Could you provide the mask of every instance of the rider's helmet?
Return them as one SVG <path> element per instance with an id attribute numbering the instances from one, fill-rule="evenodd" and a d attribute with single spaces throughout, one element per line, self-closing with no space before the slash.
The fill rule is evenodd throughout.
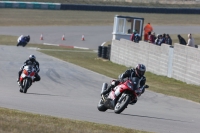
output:
<path id="1" fill-rule="evenodd" d="M 34 55 L 30 55 L 29 58 L 29 60 L 33 62 L 34 61 L 36 61 L 36 57 Z"/>
<path id="2" fill-rule="evenodd" d="M 138 77 L 142 77 L 145 73 L 146 69 L 145 65 L 141 64 L 137 64 L 137 65 L 135 69 L 136 74 Z"/>
<path id="3" fill-rule="evenodd" d="M 27 37 L 30 38 L 29 34 Z"/>

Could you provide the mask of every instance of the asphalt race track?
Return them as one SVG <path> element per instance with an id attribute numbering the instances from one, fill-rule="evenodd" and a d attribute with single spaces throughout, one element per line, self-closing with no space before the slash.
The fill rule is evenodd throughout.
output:
<path id="1" fill-rule="evenodd" d="M 20 47 L 0 45 L 0 76 L 1 74 L 0 83 L 1 84 L 0 91 L 0 107 L 15 109 L 40 114 L 42 114 L 60 117 L 93 122 L 120 126 L 159 133 L 198 133 L 200 130 L 200 113 L 199 115 L 200 108 L 200 104 L 186 100 L 152 92 L 151 91 L 147 91 L 141 96 L 136 104 L 132 106 L 130 105 L 125 111 L 120 114 L 116 114 L 111 110 L 104 112 L 99 112 L 96 107 L 100 97 L 101 86 L 103 82 L 107 82 L 111 80 L 110 78 L 104 76 L 77 66 L 46 55 L 31 49 Z M 20 93 L 16 80 L 19 69 L 23 63 L 28 57 L 31 54 L 36 55 L 37 59 L 40 63 L 41 72 L 40 70 L 41 81 L 33 84 L 28 91 L 27 94 Z"/>
<path id="2" fill-rule="evenodd" d="M 116 114 L 111 110 L 104 112 L 99 112 L 96 107 L 100 97 L 101 86 L 103 82 L 106 82 L 112 80 L 109 78 L 104 76 L 77 66 L 46 55 L 31 49 L 21 47 L 9 46 L 0 46 L 0 76 L 1 74 L 0 83 L 1 84 L 0 91 L 0 106 L 3 107 L 31 112 L 79 120 L 82 120 L 119 126 L 161 133 L 198 133 L 200 128 L 199 126 L 200 116 L 199 112 L 200 108 L 199 104 L 193 102 L 148 91 L 143 94 L 135 105 L 129 106 L 125 111 L 120 114 Z M 41 81 L 33 84 L 26 94 L 20 93 L 16 80 L 18 71 L 21 66 L 23 61 L 31 54 L 35 54 L 40 64 L 41 72 L 40 70 Z"/>

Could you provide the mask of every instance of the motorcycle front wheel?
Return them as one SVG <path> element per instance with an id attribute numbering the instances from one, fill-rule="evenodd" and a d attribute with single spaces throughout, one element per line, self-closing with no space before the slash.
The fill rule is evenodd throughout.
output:
<path id="1" fill-rule="evenodd" d="M 100 100 L 97 106 L 98 110 L 104 112 L 108 109 L 104 106 L 103 99 L 100 99 Z"/>
<path id="2" fill-rule="evenodd" d="M 122 95 L 117 102 L 117 104 L 115 106 L 114 111 L 116 114 L 120 114 L 128 105 L 130 101 L 131 97 L 128 95 Z"/>
<path id="3" fill-rule="evenodd" d="M 26 93 L 30 85 L 31 80 L 30 82 L 30 80 L 26 78 L 26 79 L 23 80 L 23 92 Z"/>

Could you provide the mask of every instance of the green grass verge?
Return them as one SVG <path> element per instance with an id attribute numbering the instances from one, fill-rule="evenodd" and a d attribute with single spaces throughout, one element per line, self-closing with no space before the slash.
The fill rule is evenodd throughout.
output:
<path id="1" fill-rule="evenodd" d="M 138 13 L 116 12 L 97 12 L 81 11 L 59 10 L 45 10 L 23 9 L 10 9 L 0 8 L 0 15 L 1 17 L 0 22 L 0 26 L 37 26 L 58 25 L 109 25 L 113 25 L 114 17 L 116 15 L 118 15 L 131 16 L 144 18 L 145 24 L 149 22 L 153 25 L 151 26 L 158 25 L 199 25 L 200 19 L 199 15 L 197 14 L 165 14 L 143 13 Z"/>
<path id="2" fill-rule="evenodd" d="M 0 108 L 0 132 L 3 133 L 148 133 L 150 132 L 141 131 L 114 126 L 103 124 L 98 124 L 90 122 L 73 120 L 42 115 L 35 114 L 18 111 L 9 109 Z"/>

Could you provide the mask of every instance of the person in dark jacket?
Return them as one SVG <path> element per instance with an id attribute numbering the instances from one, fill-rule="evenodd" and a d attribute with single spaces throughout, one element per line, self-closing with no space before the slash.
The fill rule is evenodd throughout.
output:
<path id="1" fill-rule="evenodd" d="M 135 40 L 135 34 L 137 33 L 136 30 L 134 30 L 131 35 L 130 40 L 133 41 Z"/>
<path id="2" fill-rule="evenodd" d="M 155 36 L 155 32 L 152 32 L 150 36 L 149 35 L 149 39 L 148 42 L 151 43 L 155 44 L 156 37 Z"/>
<path id="3" fill-rule="evenodd" d="M 180 35 L 178 35 L 179 43 L 179 44 L 186 45 L 187 44 L 184 38 Z"/>
<path id="4" fill-rule="evenodd" d="M 115 81 L 113 81 L 109 87 L 104 91 L 100 94 L 104 96 L 105 95 L 106 95 L 113 89 L 118 85 L 119 85 L 119 83 L 124 81 L 125 77 L 126 78 L 138 77 L 140 81 L 140 85 L 139 88 L 136 93 L 138 93 L 140 96 L 144 91 L 143 85 L 144 86 L 146 82 L 146 77 L 144 75 L 146 71 L 146 69 L 145 65 L 141 64 L 137 64 L 136 68 L 135 69 L 133 68 L 127 70 L 122 74 L 121 75 L 119 79 Z M 137 101 L 137 99 L 136 99 L 132 102 L 136 103 Z"/>
<path id="5" fill-rule="evenodd" d="M 19 72 L 18 73 L 18 77 L 17 81 L 20 85 L 19 80 L 19 79 L 22 73 L 24 66 L 29 65 L 35 66 L 34 67 L 36 71 L 34 72 L 36 72 L 35 77 L 33 82 L 36 81 L 40 81 L 41 78 L 40 77 L 38 74 L 40 70 L 39 66 L 39 62 L 36 61 L 36 57 L 34 55 L 30 55 L 28 60 L 25 61 L 23 66 L 21 67 Z"/>
<path id="6" fill-rule="evenodd" d="M 160 46 L 161 46 L 161 45 L 165 40 L 164 38 L 163 40 L 163 35 L 159 35 L 158 39 L 156 44 Z"/>
<path id="7" fill-rule="evenodd" d="M 172 40 L 170 36 L 168 35 L 170 34 L 166 34 L 166 36 L 165 43 L 171 45 L 172 45 Z"/>

